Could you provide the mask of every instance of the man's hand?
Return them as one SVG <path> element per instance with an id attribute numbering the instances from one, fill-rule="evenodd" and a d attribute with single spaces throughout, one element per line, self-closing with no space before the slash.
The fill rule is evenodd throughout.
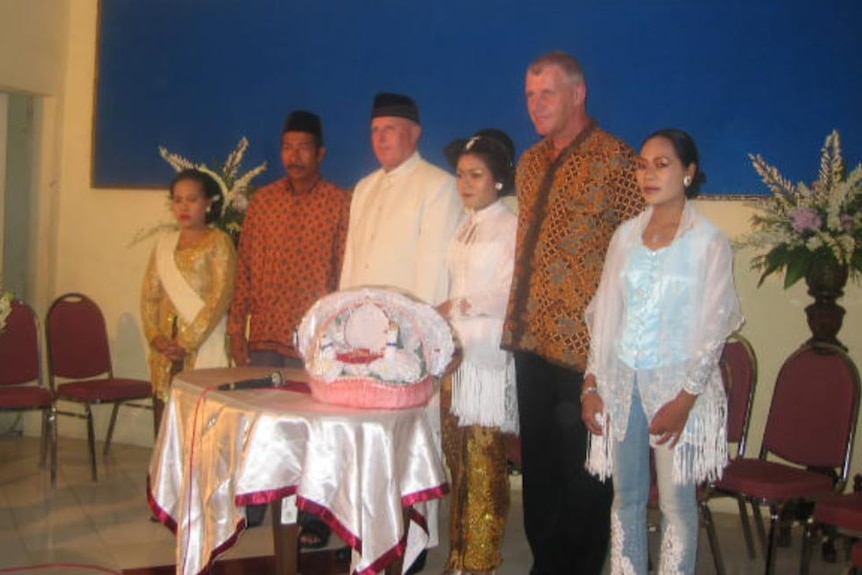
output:
<path id="1" fill-rule="evenodd" d="M 248 340 L 243 336 L 230 335 L 230 349 L 232 358 L 235 365 L 239 367 L 249 365 Z"/>

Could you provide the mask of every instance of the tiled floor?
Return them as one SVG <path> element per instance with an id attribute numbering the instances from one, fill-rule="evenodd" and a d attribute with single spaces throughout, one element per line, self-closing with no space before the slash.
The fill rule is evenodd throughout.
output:
<path id="1" fill-rule="evenodd" d="M 48 473 L 38 469 L 38 440 L 31 437 L 0 437 L 0 573 L 26 573 L 33 570 L 9 569 L 28 566 L 56 564 L 55 568 L 38 570 L 41 575 L 89 575 L 98 571 L 74 566 L 93 565 L 103 568 L 100 572 L 173 563 L 174 537 L 165 527 L 151 522 L 145 496 L 146 472 L 150 452 L 147 448 L 116 444 L 108 460 L 100 462 L 100 481 L 95 483 L 90 480 L 85 441 L 61 437 L 59 484 L 55 491 L 50 490 Z M 762 573 L 762 563 L 747 559 L 738 520 L 733 515 L 715 514 L 728 575 Z M 530 564 L 530 554 L 523 535 L 520 490 L 513 489 L 513 505 L 504 551 L 504 562 L 498 575 L 527 575 Z M 227 557 L 258 556 L 272 553 L 269 527 L 248 530 Z M 798 573 L 798 534 L 796 530 L 793 547 L 780 549 L 777 573 Z M 838 564 L 826 564 L 817 556 L 812 565 L 812 575 L 837 575 L 844 572 L 843 553 Z M 445 561 L 445 548 L 431 550 L 425 574 L 439 575 Z M 714 571 L 706 542 L 701 541 L 697 574 L 712 575 Z M 445 516 L 440 525 L 447 525 Z"/>

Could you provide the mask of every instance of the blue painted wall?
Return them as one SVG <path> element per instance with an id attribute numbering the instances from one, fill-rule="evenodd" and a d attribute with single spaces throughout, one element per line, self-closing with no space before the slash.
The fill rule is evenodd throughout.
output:
<path id="1" fill-rule="evenodd" d="M 746 156 L 759 151 L 793 180 L 816 178 L 819 146 L 834 127 L 842 132 L 846 158 L 855 165 L 862 156 L 862 1 L 843 0 L 465 0 L 100 0 L 100 38 L 95 123 L 93 180 L 94 186 L 163 186 L 173 174 L 157 153 L 158 145 L 211 165 L 219 164 L 243 134 L 252 141 L 245 167 L 267 160 L 271 167 L 256 183 L 281 177 L 278 149 L 283 116 L 293 108 L 308 108 L 322 115 L 328 151 L 324 173 L 346 187 L 376 166 L 368 141 L 369 107 L 376 91 L 399 91 L 413 95 L 420 105 L 424 134 L 420 149 L 433 161 L 443 163 L 441 149 L 449 140 L 488 126 L 500 127 L 513 135 L 520 151 L 537 141 L 526 112 L 523 94 L 524 71 L 532 58 L 552 49 L 565 49 L 580 59 L 588 75 L 588 109 L 604 127 L 637 147 L 645 135 L 659 127 L 674 126 L 689 130 L 698 141 L 708 179 L 706 193 L 756 193 L 764 191 Z"/>

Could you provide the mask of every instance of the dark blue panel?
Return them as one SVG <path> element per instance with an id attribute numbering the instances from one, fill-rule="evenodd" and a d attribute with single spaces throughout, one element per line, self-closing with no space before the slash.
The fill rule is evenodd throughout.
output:
<path id="1" fill-rule="evenodd" d="M 278 142 L 284 114 L 293 108 L 308 108 L 322 115 L 329 154 L 323 168 L 328 177 L 347 187 L 376 166 L 368 141 L 368 114 L 375 91 L 406 91 L 419 101 L 424 131 L 422 153 L 441 164 L 444 143 L 486 126 L 499 126 L 513 135 L 520 150 L 536 141 L 523 102 L 524 69 L 535 56 L 552 49 L 565 49 L 579 58 L 587 71 L 590 111 L 603 126 L 636 146 L 652 130 L 669 125 L 689 130 L 700 144 L 709 193 L 757 193 L 763 190 L 746 154 L 760 152 L 793 180 L 816 178 L 819 145 L 833 128 L 841 130 L 846 158 L 855 165 L 862 154 L 862 2 L 843 0 L 687 0 L 532 0 L 437 0 L 430 2 L 399 0 L 101 0 L 99 67 L 94 150 L 94 186 L 163 186 L 172 172 L 157 154 L 158 144 L 199 161 L 218 164 L 243 134 L 251 140 L 247 167 L 267 159 L 271 168 L 257 183 L 280 177 Z"/>

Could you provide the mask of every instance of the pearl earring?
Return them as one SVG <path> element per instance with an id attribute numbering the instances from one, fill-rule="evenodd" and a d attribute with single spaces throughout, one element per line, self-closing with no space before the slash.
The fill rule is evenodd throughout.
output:
<path id="1" fill-rule="evenodd" d="M 686 175 L 683 179 L 683 181 L 684 187 L 688 188 L 692 183 L 692 178 L 690 175 Z"/>
<path id="2" fill-rule="evenodd" d="M 503 189 L 503 185 L 501 182 L 497 182 L 495 185 L 495 190 L 500 191 Z"/>
<path id="3" fill-rule="evenodd" d="M 211 211 L 211 207 L 209 206 L 207 206 L 205 210 L 206 213 L 210 213 Z"/>

